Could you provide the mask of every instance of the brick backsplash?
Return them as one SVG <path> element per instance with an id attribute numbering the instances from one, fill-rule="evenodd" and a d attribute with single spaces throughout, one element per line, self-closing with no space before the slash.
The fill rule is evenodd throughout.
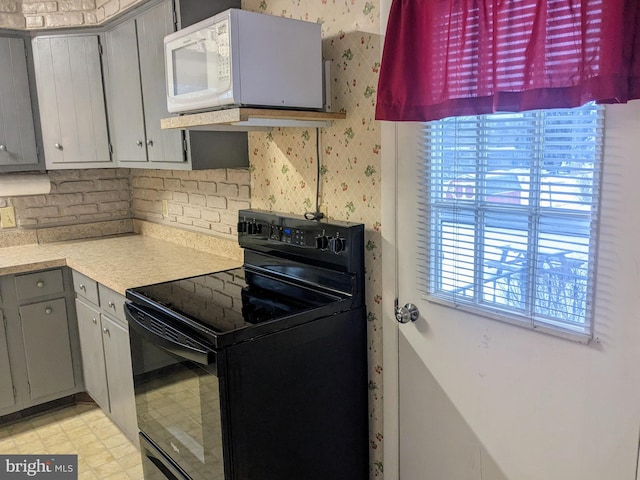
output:
<path id="1" fill-rule="evenodd" d="M 250 184 L 251 180 L 249 169 L 187 171 L 153 170 L 131 170 L 132 211 L 134 218 L 146 220 L 210 234 L 236 241 L 237 210 L 250 207 L 251 191 Z M 163 202 L 167 207 L 163 213 Z"/>
<path id="2" fill-rule="evenodd" d="M 89 169 L 85 170 L 65 170 L 48 172 L 51 182 L 51 192 L 46 195 L 0 198 L 0 206 L 14 206 L 19 229 L 27 229 L 90 223 L 134 218 L 194 231 L 236 241 L 237 211 L 250 206 L 250 174 L 248 169 L 187 171 L 115 169 Z M 163 201 L 166 201 L 167 215 L 163 215 Z"/>
<path id="3" fill-rule="evenodd" d="M 22 29 L 31 30 L 37 29 L 84 26 L 90 26 L 102 23 L 131 7 L 144 2 L 144 0 L 24 0 L 0 0 L 0 28 Z"/>
<path id="4" fill-rule="evenodd" d="M 129 172 L 125 169 L 99 169 L 95 170 L 77 170 L 49 171 L 51 182 L 51 193 L 47 195 L 38 195 L 10 198 L 8 203 L 15 208 L 18 227 L 29 228 L 63 225 L 72 225 L 100 221 L 131 218 L 129 178 Z"/>

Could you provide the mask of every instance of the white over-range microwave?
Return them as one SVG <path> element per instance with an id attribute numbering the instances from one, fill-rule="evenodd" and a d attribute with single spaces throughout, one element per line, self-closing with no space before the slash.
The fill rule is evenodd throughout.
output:
<path id="1" fill-rule="evenodd" d="M 323 105 L 323 83 L 321 37 L 321 28 L 319 24 L 236 9 L 230 9 L 165 37 L 166 82 L 168 111 L 174 113 L 201 111 L 232 106 L 255 106 L 279 108 L 321 109 Z"/>

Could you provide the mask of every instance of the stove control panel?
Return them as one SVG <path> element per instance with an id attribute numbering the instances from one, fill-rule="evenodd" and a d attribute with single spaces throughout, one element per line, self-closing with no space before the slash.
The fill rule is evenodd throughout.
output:
<path id="1" fill-rule="evenodd" d="M 307 252 L 307 256 L 313 250 L 315 255 L 344 255 L 352 248 L 351 243 L 355 241 L 354 232 L 362 230 L 364 225 L 350 222 L 319 220 L 310 220 L 298 216 L 277 214 L 256 210 L 243 210 L 239 211 L 238 232 L 239 243 L 246 248 L 279 250 Z"/>

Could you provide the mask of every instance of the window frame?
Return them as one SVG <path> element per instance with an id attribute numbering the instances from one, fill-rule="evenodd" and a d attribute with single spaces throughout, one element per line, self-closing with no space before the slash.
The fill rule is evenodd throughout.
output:
<path id="1" fill-rule="evenodd" d="M 421 173 L 423 198 L 428 200 L 423 207 L 426 217 L 420 226 L 425 239 L 421 246 L 421 254 L 426 260 L 426 271 L 421 271 L 418 283 L 428 301 L 451 307 L 473 314 L 587 343 L 592 339 L 594 328 L 593 322 L 598 248 L 600 199 L 602 195 L 602 159 L 604 152 L 604 132 L 605 112 L 602 106 L 586 105 L 578 108 L 589 108 L 596 111 L 595 127 L 599 135 L 596 139 L 593 162 L 592 183 L 588 186 L 591 196 L 590 212 L 564 211 L 552 208 L 545 210 L 540 208 L 538 201 L 544 189 L 541 179 L 545 170 L 541 159 L 530 161 L 533 166 L 529 185 L 535 184 L 538 188 L 527 192 L 532 196 L 530 201 L 539 207 L 513 208 L 504 208 L 500 205 L 488 205 L 478 201 L 479 193 L 473 203 L 449 205 L 449 211 L 453 212 L 452 226 L 460 217 L 460 212 L 465 212 L 474 220 L 467 224 L 474 233 L 473 246 L 474 260 L 472 289 L 481 291 L 485 288 L 486 267 L 477 252 L 486 247 L 486 238 L 474 231 L 487 229 L 487 223 L 481 219 L 497 213 L 514 214 L 527 212 L 527 237 L 531 237 L 532 225 L 534 241 L 526 239 L 527 261 L 525 302 L 526 306 L 522 313 L 483 301 L 483 293 L 475 294 L 472 302 L 462 300 L 460 296 L 445 291 L 436 284 L 445 280 L 442 265 L 443 252 L 442 233 L 438 243 L 435 212 L 448 210 L 438 205 L 445 187 L 443 171 L 446 167 L 443 160 L 433 160 L 429 154 L 431 147 L 430 135 L 433 125 L 446 119 L 423 124 L 423 140 Z M 584 247 L 587 252 L 584 312 L 584 324 L 579 326 L 556 318 L 545 318 L 535 310 L 541 308 L 535 298 L 538 293 L 538 277 L 540 268 L 537 258 L 540 248 L 540 219 L 556 219 L 564 217 L 575 219 L 575 223 L 586 222 Z M 488 136 L 477 137 L 474 145 L 486 143 Z M 475 117 L 464 117 L 476 119 L 480 125 L 489 114 Z M 491 172 L 486 165 L 476 167 L 486 175 Z M 548 308 L 556 307 L 563 302 L 551 303 L 547 298 Z M 537 144 L 543 131 L 538 131 L 533 142 Z M 436 184 L 432 179 L 440 172 L 440 183 Z M 496 285 L 494 281 L 494 299 Z M 478 178 L 483 178 L 481 172 Z"/>

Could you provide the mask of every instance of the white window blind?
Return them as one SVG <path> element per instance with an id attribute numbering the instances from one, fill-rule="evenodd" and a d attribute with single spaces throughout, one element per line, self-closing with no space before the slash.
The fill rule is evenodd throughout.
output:
<path id="1" fill-rule="evenodd" d="M 421 215 L 425 237 L 422 248 L 427 268 L 421 283 L 425 291 L 432 299 L 531 327 L 588 336 L 592 333 L 592 313 L 604 114 L 603 107 L 589 104 L 579 108 L 535 111 L 449 118 L 424 124 L 424 175 L 420 182 L 422 197 L 430 200 L 423 204 Z"/>

